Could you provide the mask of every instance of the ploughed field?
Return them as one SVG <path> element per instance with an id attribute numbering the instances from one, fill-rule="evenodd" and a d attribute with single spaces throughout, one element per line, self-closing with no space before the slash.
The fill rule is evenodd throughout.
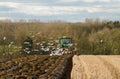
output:
<path id="1" fill-rule="evenodd" d="M 95 55 L 97 56 L 93 55 L 82 55 L 76 56 L 77 55 L 73 56 L 73 67 L 71 73 L 71 79 L 120 79 L 120 55 L 106 55 L 108 56 L 104 55 Z"/>
<path id="2" fill-rule="evenodd" d="M 27 56 L 22 56 L 10 58 L 11 57 L 0 57 L 0 79 L 69 79 L 70 77 L 70 73 L 69 73 L 71 69 L 72 59 L 72 55 L 55 56 L 49 57 L 51 56 L 45 55 L 29 55 Z"/>

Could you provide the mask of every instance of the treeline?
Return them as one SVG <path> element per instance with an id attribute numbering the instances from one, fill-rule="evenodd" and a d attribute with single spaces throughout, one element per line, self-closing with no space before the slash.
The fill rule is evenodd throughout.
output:
<path id="1" fill-rule="evenodd" d="M 44 23 L 42 22 L 24 22 L 20 21 L 22 22 L 0 22 L 0 46 L 4 45 L 8 45 L 12 42 L 13 42 L 15 46 L 21 46 L 21 45 L 23 41 L 26 36 L 30 36 L 33 40 L 35 42 L 40 42 L 44 40 L 54 39 L 58 39 L 64 36 L 68 36 L 73 38 L 74 42 L 77 46 L 77 53 L 80 54 L 120 54 L 120 22 L 118 21 L 113 21 L 115 22 L 110 21 L 106 21 L 102 22 L 98 21 L 90 22 L 92 21 L 87 21 L 83 23 L 76 23 L 60 22 L 60 21 Z"/>

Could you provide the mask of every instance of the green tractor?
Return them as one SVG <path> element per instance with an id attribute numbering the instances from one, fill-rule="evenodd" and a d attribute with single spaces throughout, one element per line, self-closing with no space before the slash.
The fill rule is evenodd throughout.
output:
<path id="1" fill-rule="evenodd" d="M 76 50 L 76 48 L 73 42 L 73 39 L 70 37 L 63 37 L 59 39 L 60 48 L 64 49 L 63 50 L 63 52 L 71 53 L 74 54 Z"/>

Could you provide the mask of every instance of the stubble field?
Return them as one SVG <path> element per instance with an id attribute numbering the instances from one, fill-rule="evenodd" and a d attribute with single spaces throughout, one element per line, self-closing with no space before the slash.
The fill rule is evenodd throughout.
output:
<path id="1" fill-rule="evenodd" d="M 91 55 L 82 55 L 76 56 L 76 54 L 73 58 L 73 66 L 71 74 L 71 79 L 120 79 L 120 56 L 118 55 L 107 55 L 109 56 L 103 55 L 95 55 L 97 56 Z"/>

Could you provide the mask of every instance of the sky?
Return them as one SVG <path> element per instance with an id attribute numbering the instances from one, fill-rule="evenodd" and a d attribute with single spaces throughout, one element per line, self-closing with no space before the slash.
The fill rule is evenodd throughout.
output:
<path id="1" fill-rule="evenodd" d="M 0 0 L 0 20 L 10 19 L 14 21 L 22 19 L 28 20 L 32 19 L 36 19 L 38 20 L 47 22 L 52 21 L 58 20 L 62 21 L 75 22 L 81 22 L 85 21 L 86 18 L 90 18 L 94 20 L 97 18 L 99 18 L 101 20 L 120 20 L 120 0 Z"/>

